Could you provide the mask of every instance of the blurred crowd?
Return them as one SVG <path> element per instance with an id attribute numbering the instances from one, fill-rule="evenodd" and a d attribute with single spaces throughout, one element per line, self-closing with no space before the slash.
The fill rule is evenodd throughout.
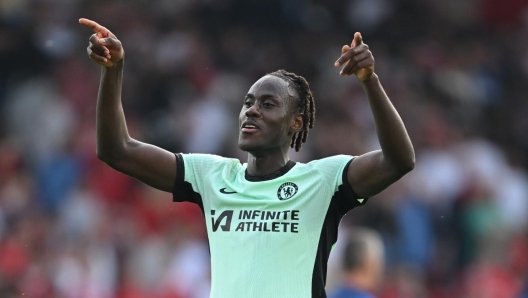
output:
<path id="1" fill-rule="evenodd" d="M 175 152 L 204 152 L 246 160 L 246 155 L 237 148 L 237 116 L 248 88 L 262 75 L 282 68 L 307 77 L 315 96 L 317 108 L 315 126 L 302 150 L 289 156 L 300 163 L 337 154 L 357 155 L 379 148 L 369 105 L 356 77 L 341 77 L 333 65 L 343 45 L 350 43 L 354 32 L 361 31 L 376 60 L 376 72 L 405 123 L 415 148 L 417 161 L 415 170 L 363 206 L 348 213 L 340 229 L 356 226 L 372 227 L 381 234 L 385 248 L 385 277 L 376 294 L 382 298 L 412 298 L 417 297 L 528 298 L 528 99 L 528 2 L 524 0 L 269 0 L 265 1 L 223 0 L 115 0 L 2 0 L 0 10 L 0 297 L 131 298 L 208 298 L 210 274 L 208 245 L 203 216 L 198 207 L 189 203 L 172 203 L 170 194 L 157 191 L 111 169 L 95 156 L 95 107 L 100 69 L 85 53 L 91 31 L 77 24 L 78 17 L 90 18 L 109 28 L 122 42 L 126 53 L 123 101 L 130 136 Z M 340 261 L 330 261 L 327 292 L 340 285 Z"/>

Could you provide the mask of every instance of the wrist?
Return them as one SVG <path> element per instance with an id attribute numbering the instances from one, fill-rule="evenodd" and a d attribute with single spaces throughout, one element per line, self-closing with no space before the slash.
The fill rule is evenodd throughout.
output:
<path id="1" fill-rule="evenodd" d="M 107 67 L 108 66 L 103 66 L 103 69 L 107 71 L 118 70 L 122 70 L 124 66 L 124 57 L 117 62 L 112 65 Z"/>
<path id="2" fill-rule="evenodd" d="M 367 85 L 374 83 L 378 83 L 379 82 L 379 78 L 376 73 L 372 73 L 372 75 L 368 78 L 364 80 L 360 80 L 361 83 L 366 86 Z"/>

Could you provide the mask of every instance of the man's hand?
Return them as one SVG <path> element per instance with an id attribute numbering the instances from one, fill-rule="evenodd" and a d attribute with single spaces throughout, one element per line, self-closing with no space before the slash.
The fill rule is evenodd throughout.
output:
<path id="1" fill-rule="evenodd" d="M 112 33 L 106 28 L 91 20 L 82 18 L 78 20 L 80 24 L 92 29 L 95 33 L 90 36 L 87 51 L 89 57 L 97 63 L 107 68 L 112 67 L 123 59 L 124 55 L 124 50 L 121 43 L 113 33 Z"/>
<path id="2" fill-rule="evenodd" d="M 353 42 L 352 40 L 351 46 L 345 45 L 342 48 L 342 56 L 335 62 L 334 66 L 337 67 L 344 66 L 340 73 L 341 76 L 354 74 L 363 82 L 369 80 L 374 72 L 374 58 L 368 46 L 363 43 L 361 33 L 355 32 Z"/>

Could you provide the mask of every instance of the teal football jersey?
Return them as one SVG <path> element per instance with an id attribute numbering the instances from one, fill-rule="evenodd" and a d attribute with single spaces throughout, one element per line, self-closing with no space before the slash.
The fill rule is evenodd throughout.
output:
<path id="1" fill-rule="evenodd" d="M 304 164 L 290 161 L 278 171 L 264 176 L 251 176 L 246 172 L 247 164 L 242 164 L 236 159 L 204 154 L 176 154 L 178 171 L 173 195 L 175 201 L 188 201 L 198 204 L 204 213 L 211 255 L 211 298 L 295 298 L 326 297 L 325 288 L 327 262 L 332 247 L 337 240 L 338 225 L 345 213 L 355 207 L 365 204 L 367 200 L 355 196 L 346 178 L 347 168 L 354 157 L 342 155 L 317 160 Z"/>

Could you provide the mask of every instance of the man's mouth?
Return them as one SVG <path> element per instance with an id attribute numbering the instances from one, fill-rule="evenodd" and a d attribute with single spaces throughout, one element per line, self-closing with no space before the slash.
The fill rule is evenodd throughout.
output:
<path id="1" fill-rule="evenodd" d="M 245 121 L 242 125 L 241 131 L 245 133 L 254 133 L 258 131 L 259 129 L 258 125 L 257 125 L 254 123 L 249 121 Z"/>

